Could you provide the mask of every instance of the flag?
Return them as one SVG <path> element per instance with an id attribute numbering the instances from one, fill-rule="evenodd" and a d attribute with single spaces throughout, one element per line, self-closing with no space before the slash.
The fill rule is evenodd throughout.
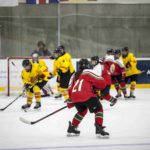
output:
<path id="1" fill-rule="evenodd" d="M 9 7 L 18 6 L 18 0 L 0 0 L 0 7 Z"/>
<path id="2" fill-rule="evenodd" d="M 26 0 L 26 3 L 29 4 L 48 4 L 55 3 L 59 3 L 59 0 Z"/>

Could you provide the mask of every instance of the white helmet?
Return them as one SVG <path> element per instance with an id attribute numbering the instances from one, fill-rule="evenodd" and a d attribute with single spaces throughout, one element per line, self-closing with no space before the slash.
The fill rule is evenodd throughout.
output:
<path id="1" fill-rule="evenodd" d="M 33 53 L 32 56 L 34 58 L 38 58 L 39 56 L 39 54 L 37 53 Z"/>

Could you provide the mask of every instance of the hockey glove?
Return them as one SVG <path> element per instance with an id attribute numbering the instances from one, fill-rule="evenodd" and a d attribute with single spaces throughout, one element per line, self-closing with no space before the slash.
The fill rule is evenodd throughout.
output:
<path id="1" fill-rule="evenodd" d="M 74 107 L 74 104 L 72 103 L 67 103 L 67 106 L 70 110 L 70 108 Z"/>
<path id="2" fill-rule="evenodd" d="M 126 67 L 127 68 L 131 68 L 131 66 L 130 62 L 127 62 Z"/>
<path id="3" fill-rule="evenodd" d="M 25 84 L 24 87 L 25 90 L 29 90 L 33 87 L 29 84 Z"/>

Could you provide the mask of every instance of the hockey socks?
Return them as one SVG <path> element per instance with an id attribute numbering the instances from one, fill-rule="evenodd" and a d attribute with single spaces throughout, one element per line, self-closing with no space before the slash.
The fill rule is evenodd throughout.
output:
<path id="1" fill-rule="evenodd" d="M 95 113 L 95 124 L 102 125 L 103 123 L 103 109 L 97 111 L 93 113 Z"/>
<path id="2" fill-rule="evenodd" d="M 80 123 L 86 114 L 87 112 L 87 108 L 85 111 L 81 112 L 77 112 L 72 121 L 72 125 L 75 127 L 77 127 Z"/>

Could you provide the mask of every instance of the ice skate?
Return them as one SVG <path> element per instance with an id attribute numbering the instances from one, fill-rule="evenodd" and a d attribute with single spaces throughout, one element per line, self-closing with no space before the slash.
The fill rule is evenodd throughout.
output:
<path id="1" fill-rule="evenodd" d="M 62 98 L 62 94 L 57 94 L 57 96 L 56 94 L 54 98 L 57 99 Z"/>
<path id="2" fill-rule="evenodd" d="M 41 97 L 47 97 L 51 95 L 49 94 L 45 94 L 41 95 Z"/>
<path id="3" fill-rule="evenodd" d="M 115 97 L 117 98 L 121 98 L 122 96 L 120 92 L 119 91 Z"/>
<path id="4" fill-rule="evenodd" d="M 130 93 L 129 98 L 131 98 L 135 99 L 137 97 L 132 93 Z"/>
<path id="5" fill-rule="evenodd" d="M 104 131 L 104 128 L 106 128 L 100 125 L 96 124 L 95 125 L 96 129 L 96 133 L 97 137 L 102 138 L 109 138 L 109 133 Z"/>
<path id="6" fill-rule="evenodd" d="M 36 105 L 34 107 L 35 110 L 39 110 L 41 107 L 41 103 L 40 102 L 36 102 Z"/>
<path id="7" fill-rule="evenodd" d="M 27 111 L 31 106 L 31 104 L 26 104 L 22 106 L 22 110 Z"/>
<path id="8" fill-rule="evenodd" d="M 69 126 L 67 132 L 68 132 L 67 136 L 79 136 L 80 132 L 81 131 L 77 130 L 77 128 L 72 125 L 70 121 L 69 122 Z"/>
<path id="9" fill-rule="evenodd" d="M 117 103 L 117 99 L 113 97 L 112 96 L 112 100 L 110 102 L 110 106 L 113 106 Z"/>
<path id="10" fill-rule="evenodd" d="M 124 100 L 125 98 L 126 100 L 130 98 L 129 97 L 126 93 L 124 96 Z"/>

